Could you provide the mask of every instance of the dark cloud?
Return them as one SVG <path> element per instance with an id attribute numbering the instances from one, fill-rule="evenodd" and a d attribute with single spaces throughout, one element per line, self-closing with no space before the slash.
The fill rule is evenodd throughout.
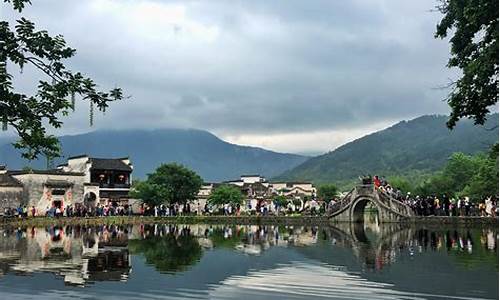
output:
<path id="1" fill-rule="evenodd" d="M 448 109 L 441 100 L 447 91 L 434 88 L 444 84 L 456 74 L 445 68 L 449 50 L 447 42 L 433 39 L 433 34 L 440 15 L 430 11 L 435 5 L 435 1 L 265 1 L 125 1 L 92 0 L 88 1 L 47 1 L 36 1 L 25 13 L 53 33 L 62 33 L 70 44 L 78 49 L 78 54 L 71 62 L 71 66 L 92 76 L 106 88 L 120 86 L 133 98 L 112 107 L 105 117 L 98 116 L 96 127 L 188 127 L 205 129 L 231 136 L 281 134 L 344 130 L 369 128 L 373 125 L 430 113 L 446 113 Z M 85 106 L 67 120 L 66 132 L 87 130 L 88 114 Z M 18 14 L 6 9 L 7 19 L 13 20 Z"/>

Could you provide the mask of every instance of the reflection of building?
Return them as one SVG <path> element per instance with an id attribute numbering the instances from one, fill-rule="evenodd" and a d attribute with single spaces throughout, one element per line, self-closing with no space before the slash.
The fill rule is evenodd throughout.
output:
<path id="1" fill-rule="evenodd" d="M 51 207 L 65 208 L 69 205 L 81 204 L 88 206 L 95 206 L 97 202 L 106 203 L 110 202 L 115 203 L 127 204 L 129 199 L 128 195 L 130 188 L 131 175 L 133 168 L 128 158 L 111 159 L 93 158 L 84 155 L 70 158 L 67 163 L 52 170 L 7 170 L 5 166 L 0 166 L 0 209 L 9 208 L 14 208 L 20 205 L 34 206 L 39 213 L 44 213 Z"/>
<path id="2" fill-rule="evenodd" d="M 66 284 L 77 285 L 84 285 L 96 281 L 123 281 L 127 279 L 131 269 L 129 253 L 127 247 L 112 247 L 100 243 L 96 231 L 82 233 L 77 227 L 73 228 L 69 227 L 52 227 L 47 229 L 33 228 L 27 231 L 10 231 L 6 229 L 0 231 L 0 269 L 6 272 L 13 271 L 17 273 L 25 273 L 44 272 L 53 273 L 61 276 Z"/>

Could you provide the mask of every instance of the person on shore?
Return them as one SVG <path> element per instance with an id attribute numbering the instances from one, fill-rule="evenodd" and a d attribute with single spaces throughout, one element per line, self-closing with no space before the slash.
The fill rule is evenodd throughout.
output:
<path id="1" fill-rule="evenodd" d="M 469 198 L 470 197 L 465 197 L 464 200 L 464 204 L 465 216 L 469 216 L 470 215 L 471 205 Z"/>
<path id="2" fill-rule="evenodd" d="M 478 207 L 479 211 L 479 215 L 482 217 L 486 216 L 486 207 L 484 202 L 480 202 Z"/>
<path id="3" fill-rule="evenodd" d="M 447 195 L 443 195 L 442 198 L 442 204 L 444 211 L 444 215 L 446 216 L 450 216 L 450 201 Z"/>
<path id="4" fill-rule="evenodd" d="M 381 186 L 381 182 L 378 176 L 376 174 L 373 179 L 373 183 L 374 185 L 377 189 Z"/>
<path id="5" fill-rule="evenodd" d="M 434 211 L 435 215 L 440 216 L 441 214 L 441 208 L 440 199 L 437 197 L 435 197 L 434 202 Z"/>

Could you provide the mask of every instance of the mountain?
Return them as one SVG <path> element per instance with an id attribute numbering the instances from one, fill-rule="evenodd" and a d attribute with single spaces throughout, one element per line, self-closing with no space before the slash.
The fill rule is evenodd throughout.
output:
<path id="1" fill-rule="evenodd" d="M 316 182 L 339 182 L 344 183 L 352 180 L 363 174 L 402 175 L 418 172 L 432 172 L 442 167 L 453 152 L 462 152 L 470 154 L 488 150 L 493 143 L 498 142 L 498 114 L 493 114 L 484 126 L 474 126 L 473 122 L 467 120 L 461 121 L 451 132 L 445 125 L 447 116 L 424 116 L 408 121 L 402 121 L 388 128 L 363 137 L 342 146 L 333 151 L 310 159 L 298 166 L 284 173 L 276 178 L 282 180 L 310 180 Z"/>
<path id="2" fill-rule="evenodd" d="M 274 152 L 254 147 L 241 146 L 225 142 L 207 131 L 187 129 L 159 129 L 157 130 L 133 130 L 97 131 L 84 134 L 63 136 L 60 139 L 63 151 L 63 157 L 56 160 L 55 165 L 64 162 L 67 157 L 83 154 L 87 154 L 94 157 L 120 157 L 129 156 L 134 164 L 134 171 L 133 175 L 137 178 L 145 178 L 146 174 L 151 172 L 162 163 L 175 162 L 183 164 L 193 169 L 207 181 L 218 181 L 236 179 L 243 174 L 258 174 L 268 177 L 275 176 L 305 161 L 308 157 L 292 154 L 286 154 Z M 34 168 L 46 168 L 46 162 L 44 157 L 30 163 L 22 159 L 19 153 L 8 141 L 4 139 L 4 144 L 0 146 L 0 164 L 6 164 L 10 169 L 21 168 L 28 165 Z"/>

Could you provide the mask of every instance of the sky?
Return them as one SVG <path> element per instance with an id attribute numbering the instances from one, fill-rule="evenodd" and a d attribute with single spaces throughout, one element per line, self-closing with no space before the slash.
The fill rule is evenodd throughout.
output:
<path id="1" fill-rule="evenodd" d="M 434 31 L 442 15 L 434 10 L 437 0 L 406 1 L 394 0 L 310 1 L 294 0 L 272 1 L 198 1 L 96 0 L 76 1 L 36 0 L 21 13 L 52 34 L 62 34 L 70 46 L 77 49 L 77 54 L 67 62 L 72 70 L 82 72 L 96 80 L 103 90 L 120 86 L 130 98 L 112 105 L 105 114 L 97 113 L 94 126 L 89 128 L 88 103 L 78 102 L 76 112 L 63 119 L 64 128 L 50 131 L 57 135 L 81 133 L 99 129 L 150 128 L 194 128 L 208 130 L 226 141 L 284 152 L 315 154 L 330 151 L 345 143 L 403 120 L 426 114 L 449 114 L 449 109 L 443 100 L 448 91 L 442 87 L 457 76 L 457 71 L 445 68 L 450 51 L 448 41 L 434 38 Z M 16 87 L 28 93 L 33 92 L 41 75 L 28 67 L 22 74 L 14 71 Z M 2 18 L 12 22 L 22 16 L 2 2 L 0 6 Z"/>

